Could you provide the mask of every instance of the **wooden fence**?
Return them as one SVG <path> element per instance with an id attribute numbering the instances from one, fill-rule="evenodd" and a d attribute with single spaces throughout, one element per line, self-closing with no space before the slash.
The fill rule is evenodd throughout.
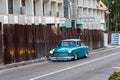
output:
<path id="1" fill-rule="evenodd" d="M 49 50 L 56 46 L 59 41 L 63 39 L 80 38 L 84 41 L 84 44 L 89 46 L 91 50 L 92 49 L 95 49 L 103 47 L 103 38 L 102 31 L 100 30 L 85 30 L 81 31 L 80 29 L 72 28 L 61 28 L 52 26 L 34 25 L 18 25 L 4 24 L 4 57 L 4 63 L 6 64 L 29 60 L 36 59 L 47 56 L 48 58 L 49 54 Z"/>

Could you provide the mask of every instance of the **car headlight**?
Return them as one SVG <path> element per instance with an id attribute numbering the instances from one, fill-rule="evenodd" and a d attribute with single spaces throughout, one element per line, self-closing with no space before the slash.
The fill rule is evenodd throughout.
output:
<path id="1" fill-rule="evenodd" d="M 69 50 L 68 53 L 72 53 L 72 50 Z"/>
<path id="2" fill-rule="evenodd" d="M 53 54 L 53 51 L 51 49 L 50 54 Z"/>
<path id="3" fill-rule="evenodd" d="M 55 49 L 51 50 L 50 49 L 50 54 L 53 54 L 54 50 Z"/>

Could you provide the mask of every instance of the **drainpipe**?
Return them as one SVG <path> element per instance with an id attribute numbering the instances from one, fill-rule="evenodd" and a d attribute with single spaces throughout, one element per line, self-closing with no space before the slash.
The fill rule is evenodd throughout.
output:
<path id="1" fill-rule="evenodd" d="M 4 47 L 5 49 L 4 44 L 4 27 L 2 22 L 1 24 L 1 33 L 2 37 L 1 35 L 2 41 L 2 45 L 1 43 L 2 47 L 2 56 L 1 54 L 2 59 L 1 60 L 2 64 L 4 64 L 4 59 L 3 61 L 4 57 L 3 59 L 4 55 Z"/>

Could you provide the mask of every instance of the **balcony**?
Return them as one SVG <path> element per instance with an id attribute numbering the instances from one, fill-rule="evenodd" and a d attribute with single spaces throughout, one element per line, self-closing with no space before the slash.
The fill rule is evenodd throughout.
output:
<path id="1" fill-rule="evenodd" d="M 88 0 L 89 5 L 88 3 L 88 5 L 91 10 L 93 8 L 93 4 L 92 0 Z"/>
<path id="2" fill-rule="evenodd" d="M 36 25 L 43 24 L 56 24 L 57 23 L 58 24 L 62 21 L 64 20 L 65 22 L 65 18 L 56 17 L 46 16 L 40 17 L 42 16 L 33 16 L 19 15 L 13 15 L 9 14 L 9 15 L 0 14 L 0 22 L 2 22 L 4 24 L 24 24 L 22 25 L 29 24 L 27 25 L 36 24 Z"/>
<path id="3" fill-rule="evenodd" d="M 52 0 L 50 1 L 56 2 L 58 0 Z"/>
<path id="4" fill-rule="evenodd" d="M 63 0 L 57 0 L 58 3 L 63 3 Z"/>
<path id="5" fill-rule="evenodd" d="M 88 3 L 88 2 L 89 1 L 85 0 L 83 2 L 83 7 L 85 8 L 89 8 Z"/>

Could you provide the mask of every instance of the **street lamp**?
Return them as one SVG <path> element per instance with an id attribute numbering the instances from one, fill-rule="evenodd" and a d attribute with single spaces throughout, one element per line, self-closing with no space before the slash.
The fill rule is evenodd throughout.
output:
<path id="1" fill-rule="evenodd" d="M 106 16 L 106 21 L 107 25 L 106 23 L 107 27 L 107 31 L 109 34 L 110 26 L 111 18 L 110 20 L 111 16 L 110 14 L 111 14 L 110 8 L 111 10 L 110 5 L 110 3 L 108 1 L 109 5 L 108 3 L 108 8 L 105 12 Z"/>
<path id="2" fill-rule="evenodd" d="M 115 0 L 112 0 L 112 4 L 116 3 L 115 2 Z"/>

